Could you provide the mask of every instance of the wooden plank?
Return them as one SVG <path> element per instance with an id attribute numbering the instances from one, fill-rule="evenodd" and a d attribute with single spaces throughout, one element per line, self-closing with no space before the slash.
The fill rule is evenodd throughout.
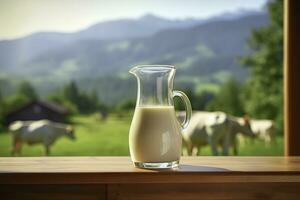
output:
<path id="1" fill-rule="evenodd" d="M 157 174 L 141 173 L 137 174 L 133 173 L 107 173 L 103 174 L 99 173 L 45 173 L 13 174 L 4 174 L 0 175 L 0 184 L 100 184 L 129 183 L 127 184 L 136 183 L 220 183 L 265 182 L 278 182 L 276 183 L 285 182 L 300 182 L 300 173 L 292 173 L 284 175 L 263 172 L 258 174 L 252 173 L 247 173 L 247 175 L 240 173 L 234 175 L 223 173 L 211 173 L 207 174 L 199 173 L 166 173 L 162 172 Z"/>
<path id="2" fill-rule="evenodd" d="M 294 200 L 298 200 L 300 193 L 299 189 L 300 187 L 300 183 L 226 183 L 227 184 L 221 183 L 200 183 L 196 184 L 120 184 L 108 185 L 108 199 L 113 200 L 126 200 L 124 199 L 137 200 L 162 199 L 183 200 L 225 200 L 249 200 L 266 199 L 287 200 L 285 199 Z"/>
<path id="3" fill-rule="evenodd" d="M 79 172 L 93 172 L 102 173 L 117 172 L 121 173 L 125 172 L 136 173 L 157 173 L 163 171 L 155 170 L 148 170 L 135 168 L 132 163 L 129 157 L 19 157 L 21 158 L 13 157 L 2 157 L 0 160 L 0 173 L 7 173 L 11 172 L 16 173 L 35 173 L 42 172 L 40 173 Z M 228 173 L 241 172 L 300 172 L 300 157 L 224 157 L 220 156 L 216 157 L 210 156 L 202 156 L 198 157 L 182 157 L 180 163 L 180 169 L 170 171 L 179 173 L 183 172 L 224 172 Z M 166 172 L 171 172 L 167 170 Z"/>
<path id="4" fill-rule="evenodd" d="M 122 183 L 192 183 L 249 182 L 300 182 L 300 157 L 183 157 L 179 169 L 173 170 L 150 170 L 138 169 L 133 167 L 129 157 L 52 157 L 48 158 L 44 157 L 37 157 L 33 158 L 0 158 L 0 183 L 5 184 L 89 184 Z"/>
<path id="5" fill-rule="evenodd" d="M 299 199 L 300 191 L 299 192 L 300 183 L 195 183 L 189 184 L 113 184 L 105 186 L 106 185 L 47 185 L 0 185 L 0 195 L 2 200 L 36 200 L 34 199 L 43 200 L 55 199 L 58 200 L 62 199 L 87 200 L 98 200 L 107 199 L 114 200 L 129 199 L 133 200 L 137 199 L 141 200 L 156 199 L 165 199 L 180 200 L 185 199 L 190 200 L 203 199 L 207 200 L 214 199 L 242 200 L 245 199 L 249 200 L 262 199 Z"/>
<path id="6" fill-rule="evenodd" d="M 50 184 L 42 185 L 21 185 L 17 184 L 15 185 L 0 185 L 0 195 L 2 200 L 19 200 L 17 199 L 24 200 L 51 200 L 49 199 L 62 200 L 70 199 L 75 200 L 102 200 L 106 199 L 106 185 L 77 185 L 73 184 L 67 185 L 48 185 Z"/>
<path id="7" fill-rule="evenodd" d="M 300 18 L 300 2 L 295 0 L 285 0 L 284 9 L 284 118 L 285 122 L 284 126 L 285 138 L 285 156 L 300 156 L 300 147 L 299 143 L 300 139 L 300 123 L 298 122 L 300 118 L 300 78 L 299 80 L 300 74 L 300 23 L 299 24 Z"/>

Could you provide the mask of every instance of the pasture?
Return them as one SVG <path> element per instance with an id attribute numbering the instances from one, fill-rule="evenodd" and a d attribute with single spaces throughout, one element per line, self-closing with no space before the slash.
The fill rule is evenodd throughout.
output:
<path id="1" fill-rule="evenodd" d="M 99 120 L 96 115 L 76 115 L 70 119 L 75 129 L 76 140 L 72 141 L 66 138 L 59 139 L 51 148 L 51 156 L 129 156 L 128 141 L 128 134 L 131 118 L 131 116 L 119 117 L 115 115 L 111 115 L 104 121 Z M 257 139 L 253 141 L 249 140 L 246 140 L 245 145 L 239 148 L 239 155 L 244 156 L 279 156 L 283 155 L 283 138 L 278 136 L 276 139 L 277 143 L 270 146 L 266 146 L 263 141 Z M 0 133 L 0 156 L 10 156 L 11 144 L 11 136 L 6 132 L 4 133 Z M 38 145 L 30 146 L 25 144 L 23 147 L 22 156 L 44 156 L 44 149 L 42 145 Z M 201 155 L 210 155 L 210 151 L 209 147 L 206 147 L 201 150 Z M 232 152 L 230 152 L 231 156 Z"/>

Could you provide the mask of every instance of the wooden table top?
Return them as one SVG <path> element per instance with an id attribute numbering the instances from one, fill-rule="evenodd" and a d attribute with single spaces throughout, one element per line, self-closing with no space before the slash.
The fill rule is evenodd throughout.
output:
<path id="1" fill-rule="evenodd" d="M 4 157 L 0 158 L 0 183 L 16 184 L 24 183 L 28 184 L 71 183 L 156 183 L 211 182 L 247 182 L 251 181 L 260 182 L 277 181 L 300 182 L 300 157 L 206 157 L 182 157 L 179 168 L 171 170 L 149 170 L 134 168 L 129 157 L 18 157 Z"/>

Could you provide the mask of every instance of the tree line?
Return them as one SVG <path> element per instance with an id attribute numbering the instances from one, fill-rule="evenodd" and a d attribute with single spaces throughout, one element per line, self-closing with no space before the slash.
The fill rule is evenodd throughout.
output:
<path id="1" fill-rule="evenodd" d="M 31 83 L 27 81 L 22 81 L 18 86 L 15 92 L 11 95 L 6 96 L 2 95 L 0 90 L 0 132 L 3 127 L 5 123 L 5 115 L 10 112 L 17 109 L 22 106 L 32 101 L 40 100 L 44 100 L 52 102 L 57 103 L 64 106 L 69 110 L 71 114 L 78 113 L 90 113 L 94 112 L 98 110 L 105 110 L 106 106 L 102 103 L 98 97 L 97 93 L 95 91 L 87 92 L 80 90 L 75 81 L 68 83 L 60 89 L 54 92 L 48 96 L 42 99 L 39 96 L 34 87 Z"/>

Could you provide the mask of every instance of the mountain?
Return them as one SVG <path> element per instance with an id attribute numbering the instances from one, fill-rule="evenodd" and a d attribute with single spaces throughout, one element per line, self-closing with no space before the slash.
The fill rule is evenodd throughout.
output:
<path id="1" fill-rule="evenodd" d="M 0 41 L 0 69 L 3 73 L 3 71 L 13 72 L 20 69 L 18 67 L 25 62 L 46 51 L 50 49 L 53 49 L 61 47 L 73 41 L 71 37 L 67 37 L 71 34 L 48 32 L 40 32 L 23 38 L 12 40 L 6 40 Z"/>
<path id="2" fill-rule="evenodd" d="M 0 71 L 11 77 L 22 77 L 30 80 L 38 87 L 39 91 L 46 93 L 58 87 L 64 82 L 75 78 L 83 89 L 96 89 L 105 102 L 114 102 L 119 99 L 132 97 L 134 91 L 128 91 L 129 85 L 134 83 L 128 77 L 128 68 L 138 64 L 169 64 L 177 66 L 176 84 L 180 87 L 193 87 L 200 84 L 213 83 L 220 83 L 231 74 L 241 82 L 247 77 L 247 70 L 241 67 L 236 61 L 238 57 L 250 53 L 246 46 L 246 41 L 253 29 L 263 26 L 268 22 L 267 14 L 259 12 L 233 14 L 223 17 L 216 17 L 205 20 L 188 19 L 184 20 L 169 20 L 151 15 L 147 15 L 136 20 L 125 19 L 99 23 L 84 30 L 74 33 L 39 33 L 20 39 L 0 42 Z M 103 96 L 103 91 L 115 91 L 108 93 Z"/>
<path id="3" fill-rule="evenodd" d="M 232 20 L 237 19 L 243 17 L 258 15 L 264 14 L 265 12 L 266 11 L 256 10 L 241 9 L 233 12 L 226 12 L 221 14 L 214 17 L 209 18 L 208 20 L 209 22 L 213 21 L 226 20 Z"/>
<path id="4" fill-rule="evenodd" d="M 116 74 L 127 71 L 130 66 L 137 64 L 163 63 L 176 65 L 183 74 L 190 75 L 209 75 L 220 70 L 227 70 L 237 76 L 245 71 L 235 63 L 235 57 L 246 54 L 245 42 L 252 29 L 259 27 L 267 23 L 266 15 L 260 14 L 258 15 L 244 17 L 234 20 L 216 21 L 183 29 L 167 29 L 150 36 L 141 38 L 106 40 L 80 40 L 71 44 L 60 48 L 47 51 L 24 64 L 27 67 L 21 73 L 38 75 L 57 76 L 72 78 L 77 78 L 98 76 L 110 74 Z M 195 70 L 200 74 L 194 74 Z"/>
<path id="5" fill-rule="evenodd" d="M 202 20 L 189 19 L 183 20 L 172 20 L 166 19 L 149 14 L 137 19 L 124 19 L 107 21 L 98 23 L 78 32 L 70 33 L 46 32 L 40 32 L 21 38 L 13 40 L 4 40 L 0 41 L 0 69 L 3 70 L 13 71 L 15 66 L 19 65 L 39 55 L 48 50 L 53 49 L 60 48 L 75 41 L 95 39 L 100 40 L 106 40 L 149 36 L 161 30 L 171 28 L 183 28 L 194 25 Z"/>
<path id="6" fill-rule="evenodd" d="M 231 20 L 239 18 L 243 16 L 247 16 L 259 14 L 263 13 L 259 11 L 246 11 L 245 10 L 235 13 L 226 13 L 207 19 L 195 19 L 191 18 L 180 20 L 173 20 L 167 19 L 150 14 L 147 14 L 137 19 L 123 19 L 100 22 L 80 31 L 72 33 L 46 32 L 40 32 L 32 34 L 28 36 L 13 40 L 0 40 L 0 70 L 3 72 L 11 72 L 16 71 L 15 67 L 22 64 L 47 51 L 53 49 L 61 48 L 67 45 L 80 40 L 89 40 L 94 39 L 101 40 L 124 39 L 150 36 L 160 31 L 172 28 L 187 28 L 196 25 L 222 20 Z"/>
<path id="7" fill-rule="evenodd" d="M 194 25 L 202 20 L 189 19 L 185 20 L 171 20 L 155 16 L 151 14 L 147 14 L 136 20 L 134 19 L 123 19 L 104 22 L 99 23 L 92 26 L 85 30 L 74 33 L 74 38 L 82 40 L 83 39 L 99 39 L 103 40 L 112 39 L 120 39 L 138 37 L 142 37 L 149 36 L 159 31 L 164 29 L 175 28 L 183 28 Z"/>

